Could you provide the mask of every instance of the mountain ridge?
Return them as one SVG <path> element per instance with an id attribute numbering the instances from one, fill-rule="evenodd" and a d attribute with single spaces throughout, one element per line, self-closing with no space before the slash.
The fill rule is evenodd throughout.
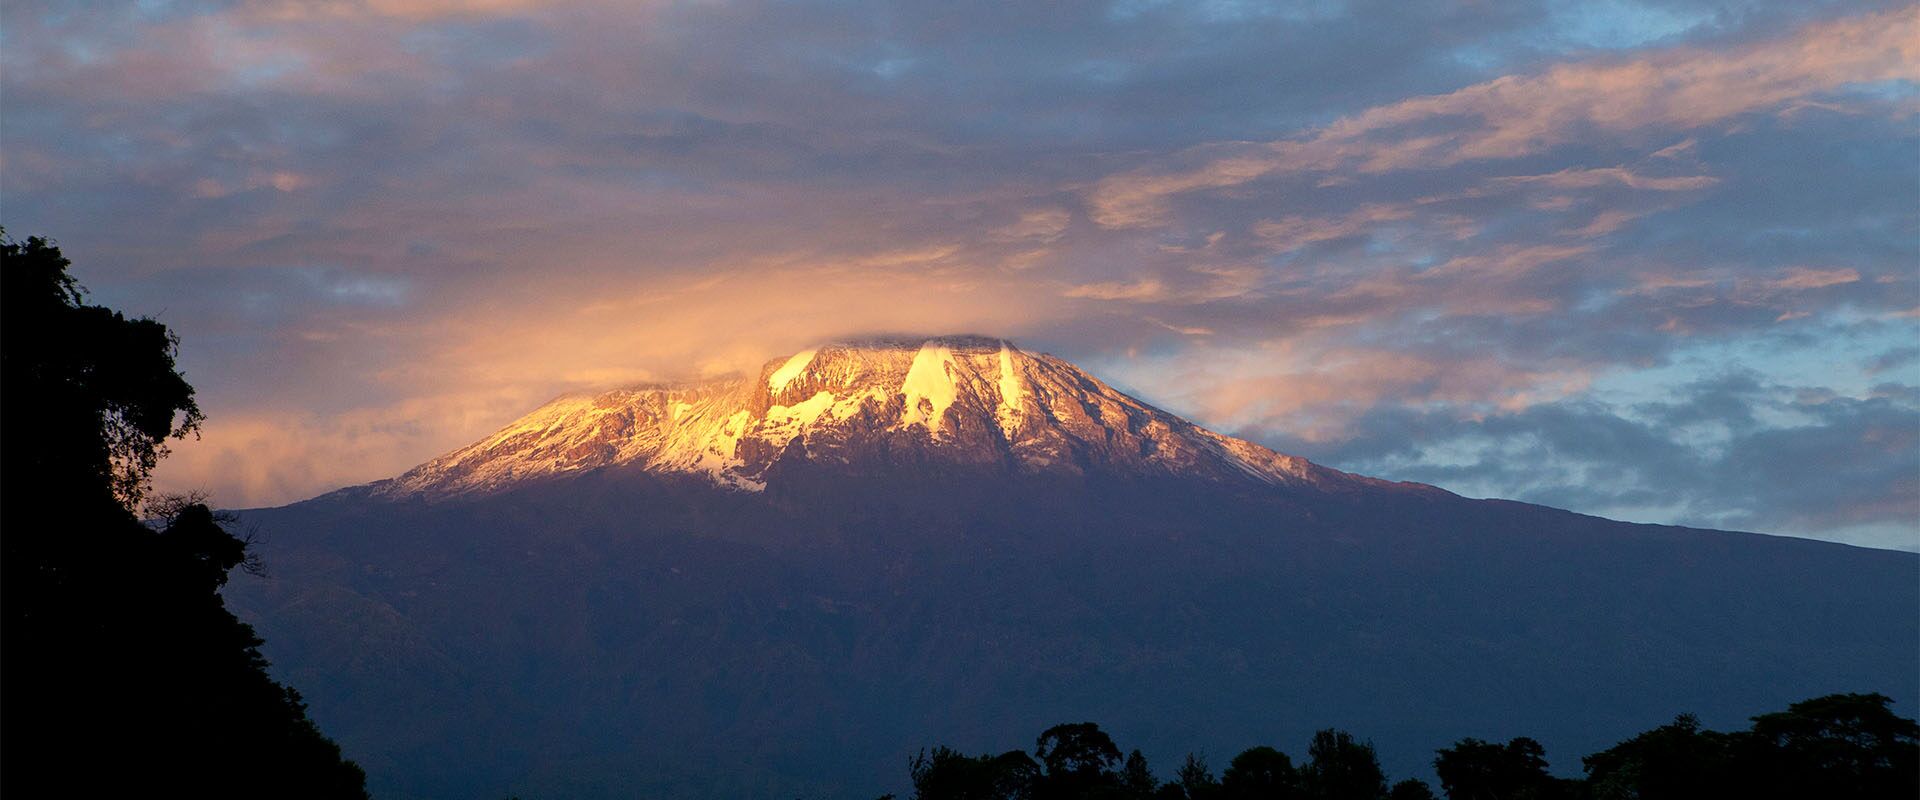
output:
<path id="1" fill-rule="evenodd" d="M 367 772 L 377 796 L 407 799 L 519 794 L 589 798 L 879 796 L 918 748 L 939 741 L 974 750 L 1065 720 L 1095 720 L 1141 745 L 1163 771 L 1192 746 L 1218 754 L 1335 725 L 1373 738 L 1390 773 L 1419 775 L 1457 737 L 1535 736 L 1554 756 L 1599 750 L 1685 710 L 1717 725 L 1821 693 L 1879 691 L 1906 705 L 1920 699 L 1910 644 L 1920 636 L 1920 555 L 1794 538 L 1632 523 L 1341 473 L 1208 431 L 1130 397 L 1061 361 L 982 339 L 925 339 L 855 350 L 832 344 L 770 361 L 756 373 L 716 382 L 562 397 L 496 433 L 400 476 L 281 507 L 240 512 L 241 522 L 260 532 L 269 576 L 238 575 L 222 593 L 268 640 L 267 656 Z M 811 421 L 791 411 L 826 393 Z"/>
<path id="2" fill-rule="evenodd" d="M 708 380 L 649 383 L 559 396 L 479 441 L 433 459 L 373 488 L 378 496 L 439 498 L 496 491 L 520 481 L 596 468 L 631 466 L 650 472 L 700 475 L 734 490 L 763 491 L 769 475 L 799 463 L 843 469 L 912 466 L 929 460 L 994 466 L 1011 473 L 1113 471 L 1137 474 L 1177 473 L 1219 482 L 1249 481 L 1337 490 L 1361 484 L 1440 492 L 1418 484 L 1397 484 L 1345 473 L 1204 428 L 1121 392 L 1062 358 L 1023 350 L 1009 340 L 975 335 L 878 337 L 826 343 L 766 362 L 756 373 Z"/>

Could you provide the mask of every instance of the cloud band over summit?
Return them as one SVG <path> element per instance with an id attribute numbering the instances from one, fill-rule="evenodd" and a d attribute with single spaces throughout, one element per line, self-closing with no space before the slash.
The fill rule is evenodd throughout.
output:
<path id="1" fill-rule="evenodd" d="M 183 336 L 182 361 L 210 416 L 203 441 L 182 443 L 161 482 L 210 488 L 224 504 L 266 505 L 385 475 L 477 437 L 561 391 L 738 370 L 822 340 L 873 331 L 983 331 L 1069 357 L 1194 420 L 1341 468 L 1634 519 L 1765 530 L 1912 548 L 1920 491 L 1920 137 L 1916 137 L 1916 17 L 1910 6 L 1867 3 L 1357 3 L 837 4 L 447 2 L 12 4 L 0 39 L 0 169 L 10 234 L 58 237 L 101 302 L 159 317 Z"/>

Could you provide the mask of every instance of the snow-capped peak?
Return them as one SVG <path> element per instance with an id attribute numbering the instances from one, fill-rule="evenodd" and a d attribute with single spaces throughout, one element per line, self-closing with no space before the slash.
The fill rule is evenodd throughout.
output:
<path id="1" fill-rule="evenodd" d="M 853 473 L 892 471 L 930 463 L 965 464 L 1020 473 L 1109 471 L 1124 474 L 1178 474 L 1210 479 L 1322 485 L 1351 476 L 1205 430 L 1117 391 L 1062 359 L 1026 352 L 1004 340 L 972 335 L 914 339 L 865 340 L 827 344 L 767 362 L 755 376 L 679 385 L 638 387 L 558 398 L 479 442 L 430 461 L 381 486 L 382 493 L 441 496 L 497 490 L 525 480 L 606 467 L 631 466 L 654 472 L 702 475 L 724 486 L 753 491 L 764 489 L 775 466 L 829 465 Z"/>

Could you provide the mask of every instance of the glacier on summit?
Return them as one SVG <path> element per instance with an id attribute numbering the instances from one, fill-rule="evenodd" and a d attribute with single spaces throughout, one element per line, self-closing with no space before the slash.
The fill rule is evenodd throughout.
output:
<path id="1" fill-rule="evenodd" d="M 1823 692 L 1885 686 L 1907 704 L 1920 695 L 1910 644 L 1917 639 L 1915 556 L 1800 539 L 1622 523 L 1528 504 L 1463 498 L 1436 488 L 1347 475 L 1209 431 L 1125 395 L 1064 361 L 995 339 L 944 338 L 823 344 L 734 379 L 560 397 L 492 435 L 395 478 L 240 517 L 271 536 L 272 576 L 240 575 L 221 594 L 274 645 L 276 668 L 330 679 L 301 682 L 370 766 L 370 784 L 385 796 L 473 797 L 515 788 L 577 798 L 874 797 L 925 742 L 1006 740 L 1058 719 L 1111 720 L 1115 730 L 1158 731 L 1151 752 L 1180 753 L 1196 730 L 1215 731 L 1214 748 L 1338 720 L 1380 736 L 1382 763 L 1403 773 L 1426 769 L 1445 736 L 1523 726 L 1560 752 L 1600 750 L 1680 707 L 1725 720 Z"/>
<path id="2" fill-rule="evenodd" d="M 917 339 L 864 340 L 823 345 L 765 363 L 757 375 L 694 383 L 651 385 L 559 397 L 483 439 L 374 486 L 381 495 L 443 497 L 495 491 L 528 480 L 606 467 L 635 466 L 650 472 L 693 474 L 739 490 L 762 491 L 775 465 L 833 464 L 858 470 L 931 463 L 966 464 L 1018 473 L 1103 471 L 1138 475 L 1175 474 L 1212 480 L 1324 486 L 1373 482 L 1207 430 L 1120 392 L 1063 359 L 1021 350 L 1009 341 L 975 335 Z"/>

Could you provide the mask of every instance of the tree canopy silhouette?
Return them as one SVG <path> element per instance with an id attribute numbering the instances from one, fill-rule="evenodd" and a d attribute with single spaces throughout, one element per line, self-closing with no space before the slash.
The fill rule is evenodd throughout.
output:
<path id="1" fill-rule="evenodd" d="M 1232 759 L 1221 778 L 1221 790 L 1225 798 L 1240 800 L 1294 798 L 1303 797 L 1299 784 L 1299 775 L 1287 754 L 1267 746 L 1257 746 L 1244 751 Z"/>
<path id="2" fill-rule="evenodd" d="M 1057 725 L 1040 734 L 1033 756 L 1016 750 L 998 755 L 969 756 L 943 746 L 917 755 L 909 765 L 916 800 L 1322 800 L 1388 798 L 1386 782 L 1370 744 L 1359 742 L 1346 732 L 1329 729 L 1317 733 L 1309 744 L 1309 762 L 1297 768 L 1287 754 L 1269 746 L 1254 746 L 1234 757 L 1221 777 L 1216 778 L 1203 757 L 1190 753 L 1170 781 L 1158 781 L 1141 751 L 1133 750 L 1123 759 L 1113 739 L 1092 722 Z M 1396 786 L 1394 798 L 1431 798 L 1432 794 L 1421 781 L 1409 780 Z"/>
<path id="3" fill-rule="evenodd" d="M 1032 783 L 1040 773 L 1039 765 L 1023 752 L 1015 750 L 996 756 L 983 755 L 971 757 L 945 747 L 937 747 L 932 751 L 917 755 L 909 767 L 916 797 L 920 800 L 1013 800 L 1030 797 Z"/>
<path id="4" fill-rule="evenodd" d="M 1302 780 L 1311 796 L 1323 800 L 1381 800 L 1387 794 L 1387 782 L 1371 743 L 1357 741 L 1347 732 L 1328 729 L 1316 733 L 1308 746 L 1309 762 L 1302 771 Z"/>
<path id="5" fill-rule="evenodd" d="M 1808 797 L 1898 798 L 1913 797 L 1920 788 L 1920 727 L 1888 709 L 1890 698 L 1877 694 L 1836 694 L 1794 703 L 1787 710 L 1756 716 L 1749 731 L 1722 733 L 1703 729 L 1697 719 L 1687 715 L 1583 759 L 1595 800 L 1656 800 L 1721 795 L 1763 800 Z"/>
<path id="6" fill-rule="evenodd" d="M 3 726 L 4 788 L 9 795 L 101 797 L 170 794 L 198 797 L 365 798 L 364 775 L 308 719 L 298 693 L 270 679 L 254 631 L 227 611 L 218 592 L 232 569 L 248 564 L 247 547 L 199 497 L 150 502 L 140 517 L 151 473 L 172 439 L 195 432 L 201 419 L 192 389 L 175 365 L 177 340 L 164 325 L 90 304 L 59 249 L 43 239 L 10 240 L 0 234 L 0 443 L 0 572 Z"/>
<path id="7" fill-rule="evenodd" d="M 1503 745 L 1472 738 L 1463 739 L 1450 747 L 1439 750 L 1434 763 L 1436 774 L 1449 800 L 1549 800 L 1563 796 L 1564 786 L 1549 773 L 1543 747 L 1532 738 L 1518 737 Z"/>
<path id="8" fill-rule="evenodd" d="M 1920 725 L 1889 710 L 1890 698 L 1877 694 L 1836 694 L 1794 703 L 1787 710 L 1756 716 L 1750 730 L 1724 733 L 1706 730 L 1689 714 L 1583 759 L 1585 780 L 1558 778 L 1549 772 L 1544 748 L 1535 740 L 1521 736 L 1504 744 L 1467 738 L 1436 751 L 1435 770 L 1447 800 L 1689 800 L 1714 796 L 1764 799 L 1842 797 L 1866 800 L 1907 800 L 1920 791 Z M 1039 739 L 1034 758 L 1021 751 L 970 757 L 942 746 L 915 758 L 910 766 L 917 800 L 1404 800 L 1432 800 L 1437 796 L 1425 781 L 1408 778 L 1389 785 L 1371 745 L 1335 728 L 1318 731 L 1308 743 L 1306 762 L 1298 765 L 1285 753 L 1270 746 L 1253 746 L 1234 757 L 1218 779 L 1203 757 L 1190 753 L 1171 779 L 1159 783 L 1137 749 L 1122 762 L 1117 744 L 1093 722 L 1050 727 Z"/>

